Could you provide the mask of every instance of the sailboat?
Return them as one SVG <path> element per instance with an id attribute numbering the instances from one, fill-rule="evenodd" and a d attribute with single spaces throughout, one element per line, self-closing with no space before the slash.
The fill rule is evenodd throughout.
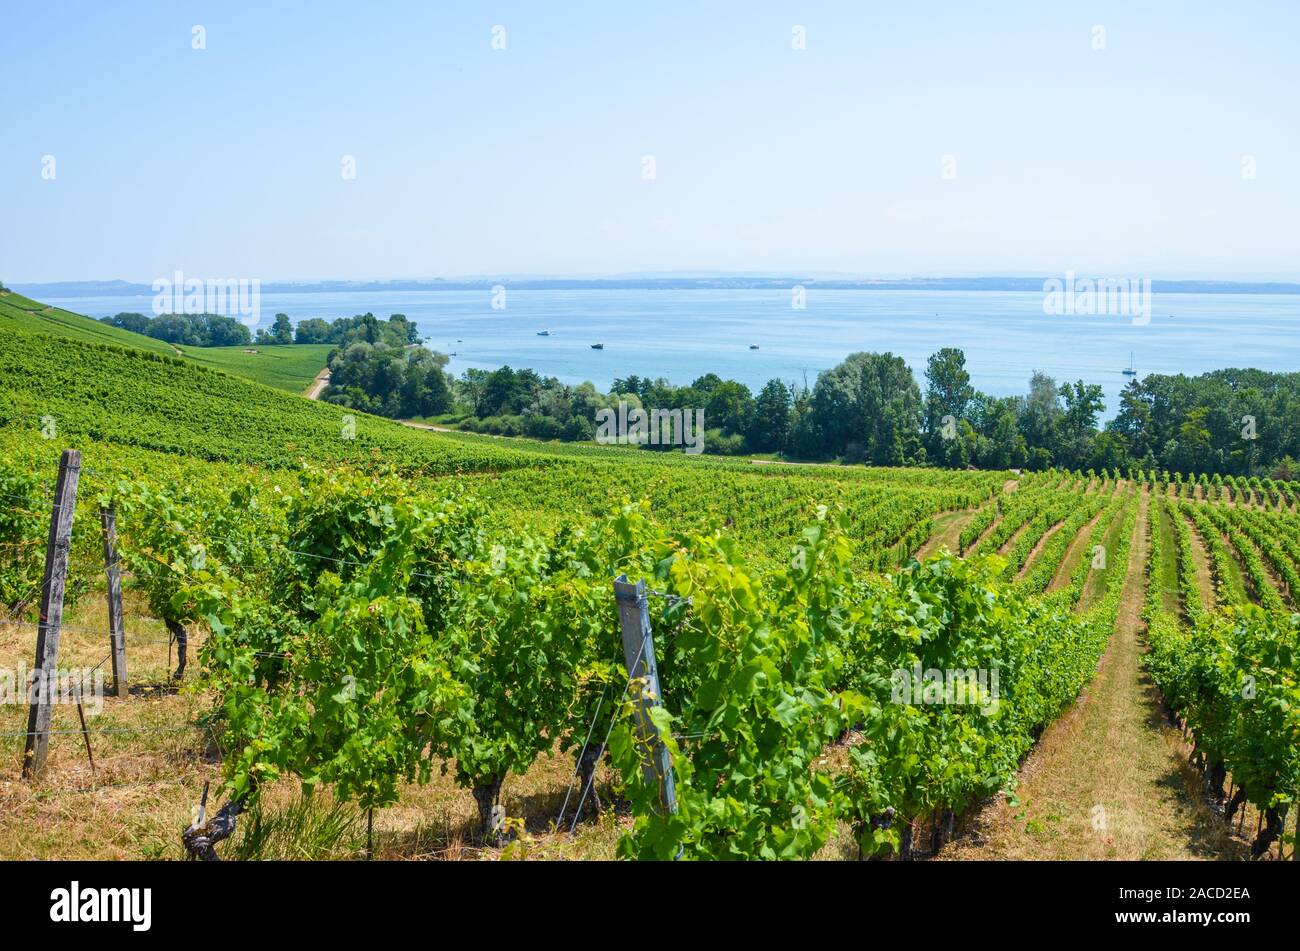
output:
<path id="1" fill-rule="evenodd" d="M 1133 355 L 1131 351 L 1130 358 L 1130 367 L 1122 370 L 1123 375 L 1128 376 L 1136 376 L 1136 371 L 1133 365 Z"/>

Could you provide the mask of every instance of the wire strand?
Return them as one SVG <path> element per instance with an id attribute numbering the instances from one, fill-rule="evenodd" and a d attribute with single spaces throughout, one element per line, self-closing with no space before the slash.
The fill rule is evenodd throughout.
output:
<path id="1" fill-rule="evenodd" d="M 555 823 L 556 828 L 560 828 L 573 788 L 573 784 L 579 773 L 592 735 L 599 717 L 601 707 L 608 692 L 610 680 L 606 679 L 584 742 L 575 764 L 575 769 L 567 785 L 565 797 Z M 617 657 L 610 663 L 616 663 Z"/>

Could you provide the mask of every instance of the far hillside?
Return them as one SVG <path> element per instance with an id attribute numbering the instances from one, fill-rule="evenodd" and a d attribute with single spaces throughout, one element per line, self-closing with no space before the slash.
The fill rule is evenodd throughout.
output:
<path id="1" fill-rule="evenodd" d="M 309 389 L 319 373 L 324 369 L 332 345 L 322 344 L 276 344 L 241 347 L 179 347 L 180 351 L 188 358 L 200 364 L 229 372 L 281 390 L 300 394 Z"/>
<path id="2" fill-rule="evenodd" d="M 45 333 L 93 343 L 114 344 L 155 352 L 175 355 L 176 349 L 161 341 L 110 326 L 85 316 L 43 304 L 11 291 L 2 291 L 0 295 L 0 329 Z"/>
<path id="3" fill-rule="evenodd" d="M 383 461 L 409 471 L 442 472 L 495 470 L 536 463 L 530 456 L 507 449 L 499 440 L 481 439 L 475 445 L 442 438 L 389 421 L 282 392 L 206 366 L 191 358 L 135 345 L 91 341 L 78 336 L 81 325 L 69 320 L 66 332 L 20 310 L 0 339 L 0 426 L 35 431 L 51 418 L 61 439 L 76 442 L 79 437 L 200 459 L 292 468 L 302 461 L 323 463 Z"/>
<path id="4" fill-rule="evenodd" d="M 0 329 L 12 329 L 49 334 L 92 343 L 110 344 L 174 356 L 183 356 L 205 366 L 221 370 L 285 391 L 301 393 L 308 389 L 325 365 L 330 345 L 258 345 L 223 347 L 197 347 L 177 345 L 68 311 L 52 307 L 10 291 L 0 292 Z"/>

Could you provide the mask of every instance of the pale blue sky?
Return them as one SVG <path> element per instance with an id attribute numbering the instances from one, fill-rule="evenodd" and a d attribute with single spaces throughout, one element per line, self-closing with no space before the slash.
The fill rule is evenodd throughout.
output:
<path id="1" fill-rule="evenodd" d="M 277 280 L 722 270 L 907 275 L 1106 273 L 1158 277 L 1300 280 L 1300 4 L 1292 2 L 690 3 L 605 3 L 342 3 L 301 5 L 254 3 L 4 3 L 0 118 L 0 277 L 10 283 L 118 278 L 146 282 L 171 272 Z M 191 50 L 192 25 L 206 27 L 206 50 Z M 341 177 L 342 156 L 356 156 L 356 180 Z M 506 50 L 490 48 L 495 24 L 506 27 Z M 791 49 L 793 26 L 806 27 L 806 50 Z M 42 180 L 42 156 L 55 156 L 57 178 Z M 642 156 L 655 156 L 657 179 L 642 179 Z M 944 156 L 955 157 L 956 179 L 942 178 Z M 1254 156 L 1256 178 L 1243 178 L 1242 156 Z M 1096 25 L 1105 28 L 1105 50 L 1093 49 Z"/>

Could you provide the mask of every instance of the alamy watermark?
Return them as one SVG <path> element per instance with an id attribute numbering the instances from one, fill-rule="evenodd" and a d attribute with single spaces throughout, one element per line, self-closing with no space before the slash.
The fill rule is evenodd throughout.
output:
<path id="1" fill-rule="evenodd" d="M 102 712 L 105 693 L 105 672 L 99 668 L 59 668 L 50 673 L 43 668 L 29 669 L 24 662 L 17 668 L 0 668 L 0 705 L 30 705 L 38 703 L 75 705 L 81 703 L 88 714 L 95 716 Z"/>
<path id="2" fill-rule="evenodd" d="M 1043 287 L 1044 296 L 1043 310 L 1046 315 L 1103 315 L 1129 317 L 1134 325 L 1144 325 L 1150 323 L 1152 306 L 1151 278 L 1076 278 L 1074 271 L 1066 271 L 1064 279 L 1052 278 L 1045 281 Z"/>
<path id="3" fill-rule="evenodd" d="M 687 454 L 700 454 L 704 447 L 704 412 L 703 408 L 689 409 L 644 409 L 640 407 L 629 407 L 626 401 L 620 400 L 617 409 L 606 407 L 597 410 L 595 415 L 597 427 L 595 441 L 601 445 L 622 444 L 647 445 L 680 445 Z"/>
<path id="4" fill-rule="evenodd" d="M 134 932 L 148 932 L 151 927 L 152 890 L 148 887 L 83 887 L 78 880 L 72 880 L 68 888 L 54 888 L 50 894 L 50 921 L 57 923 L 130 923 Z"/>
<path id="5" fill-rule="evenodd" d="M 981 713 L 988 715 L 997 711 L 999 700 L 999 671 L 980 668 L 948 669 L 923 668 L 919 661 L 910 668 L 897 668 L 890 674 L 891 701 L 898 704 L 921 705 L 962 705 L 979 707 Z"/>
<path id="6" fill-rule="evenodd" d="M 212 314 L 237 318 L 248 327 L 255 327 L 260 321 L 260 280 L 243 278 L 211 279 L 186 278 L 179 269 L 169 278 L 158 278 L 152 282 L 154 314 Z"/>

